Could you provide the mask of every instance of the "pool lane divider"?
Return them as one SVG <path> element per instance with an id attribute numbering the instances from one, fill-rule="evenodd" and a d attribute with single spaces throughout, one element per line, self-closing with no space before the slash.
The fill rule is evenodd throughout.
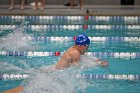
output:
<path id="1" fill-rule="evenodd" d="M 136 30 L 140 30 L 140 25 L 88 25 L 84 24 L 82 25 L 26 25 L 26 29 L 29 29 L 33 31 L 39 31 L 37 32 L 42 31 L 52 31 L 71 30 L 75 31 L 78 30 L 78 31 L 81 30 L 91 30 L 95 31 L 102 30 L 100 31 L 104 30 L 111 31 L 109 30 L 114 31 L 121 31 Z M 13 29 L 18 28 L 21 26 L 19 25 L 0 25 L 0 30 L 15 30 Z"/>
<path id="2" fill-rule="evenodd" d="M 30 40 L 34 42 L 43 42 L 52 41 L 65 42 L 74 41 L 76 38 L 76 36 L 71 37 L 70 35 L 69 37 L 67 36 L 61 37 L 63 36 L 59 37 L 55 36 L 47 37 L 43 36 L 35 37 L 30 36 L 26 36 L 21 38 L 23 39 L 21 40 Z M 90 42 L 97 42 L 95 41 L 100 42 L 109 42 L 113 41 L 120 42 L 140 42 L 140 37 L 90 37 L 88 38 L 92 41 Z"/>
<path id="3" fill-rule="evenodd" d="M 79 79 L 88 79 L 103 80 L 140 80 L 140 74 L 134 74 L 136 75 L 131 74 L 125 75 L 127 74 L 114 74 L 116 75 L 112 74 L 77 74 L 75 77 Z M 20 80 L 29 78 L 29 75 L 27 74 L 1 74 L 0 76 L 0 80 Z"/>
<path id="4" fill-rule="evenodd" d="M 44 36 L 26 36 L 19 38 L 22 40 L 30 40 L 34 42 L 41 42 L 54 41 L 63 42 L 74 41 L 76 38 L 76 36 L 58 36 L 60 37 L 56 36 L 52 36 L 48 37 Z M 91 42 L 97 42 L 95 41 L 100 42 L 109 42 L 113 41 L 120 42 L 140 42 L 140 37 L 90 37 L 89 35 L 89 40 L 90 38 Z"/>
<path id="5" fill-rule="evenodd" d="M 60 21 L 64 21 L 62 20 L 67 21 L 91 21 L 96 22 L 100 21 L 109 22 L 120 22 L 133 23 L 131 22 L 136 23 L 140 23 L 140 16 L 25 16 L 13 15 L 7 16 L 3 15 L 5 16 L 0 16 L 0 20 L 14 20 L 18 21 L 23 20 L 29 20 L 33 21 L 36 20 L 38 21 L 43 20 L 48 21 L 52 21 L 54 20 L 59 22 Z"/>
<path id="6" fill-rule="evenodd" d="M 26 52 L 28 51 L 0 51 L 0 55 L 3 56 L 13 56 L 17 57 L 15 56 L 22 57 L 39 57 L 54 56 L 62 56 L 64 52 L 58 52 L 60 51 L 52 52 L 39 52 L 35 51 L 37 52 L 30 51 Z M 136 58 L 140 58 L 140 52 L 86 52 L 85 55 L 91 56 L 95 56 L 103 58 L 105 57 L 120 58 L 132 58 L 132 59 Z"/>
<path id="7" fill-rule="evenodd" d="M 1 74 L 0 76 L 0 80 L 19 80 L 28 78 L 30 76 L 27 74 Z"/>

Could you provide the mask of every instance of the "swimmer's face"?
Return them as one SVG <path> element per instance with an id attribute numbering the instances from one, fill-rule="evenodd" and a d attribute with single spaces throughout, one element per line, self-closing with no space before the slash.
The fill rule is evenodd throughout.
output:
<path id="1" fill-rule="evenodd" d="M 88 49 L 89 45 L 86 45 L 82 46 L 81 54 L 82 52 L 83 56 Z"/>

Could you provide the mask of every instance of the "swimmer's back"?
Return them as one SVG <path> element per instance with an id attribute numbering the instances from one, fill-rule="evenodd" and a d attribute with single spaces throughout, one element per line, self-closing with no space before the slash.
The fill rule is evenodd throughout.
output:
<path id="1" fill-rule="evenodd" d="M 57 69 L 62 69 L 68 67 L 72 64 L 76 62 L 79 62 L 80 60 L 80 52 L 78 51 L 73 47 L 70 48 L 64 53 L 62 57 L 58 62 L 56 66 Z"/>

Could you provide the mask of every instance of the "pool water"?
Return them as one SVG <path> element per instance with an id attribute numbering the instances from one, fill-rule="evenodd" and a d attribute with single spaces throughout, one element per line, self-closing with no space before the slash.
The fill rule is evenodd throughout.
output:
<path id="1" fill-rule="evenodd" d="M 139 37 L 140 35 L 139 30 L 140 32 L 139 23 L 140 25 L 139 17 L 135 17 L 131 18 L 131 22 L 127 22 L 125 16 L 109 16 L 104 20 L 98 20 L 103 18 L 96 16 L 97 17 L 91 16 L 87 17 L 81 16 L 76 17 L 70 16 L 43 16 L 45 17 L 37 16 L 22 16 L 18 17 L 10 16 L 0 16 L 1 21 L 0 24 L 0 43 L 1 41 L 0 48 L 0 78 L 1 76 L 0 84 L 0 92 L 11 89 L 19 85 L 24 85 L 25 89 L 24 93 L 39 93 L 37 92 L 46 93 L 66 93 L 64 92 L 70 93 L 74 92 L 79 93 L 107 93 L 105 92 L 112 93 L 138 93 L 140 89 L 140 83 L 139 78 L 135 80 L 111 79 L 90 78 L 78 79 L 74 76 L 78 74 L 91 75 L 135 75 L 139 75 L 140 67 L 139 69 L 140 63 L 140 44 Z M 74 44 L 73 38 L 79 34 L 85 34 L 91 37 L 105 37 L 105 40 L 92 40 L 87 52 L 94 53 L 89 56 L 95 56 L 109 62 L 109 67 L 81 67 L 80 69 L 73 67 L 67 69 L 63 71 L 59 71 L 52 73 L 48 74 L 38 71 L 42 67 L 52 65 L 56 63 L 61 56 L 56 56 L 52 53 L 57 52 L 62 53 Z M 4 79 L 1 77 L 5 74 L 30 74 L 28 79 Z M 30 52 L 47 52 L 51 55 L 45 56 L 41 56 L 37 55 L 33 56 L 27 54 Z M 21 51 L 26 54 L 20 56 L 14 51 Z M 71 40 L 59 40 L 59 37 L 67 37 Z M 114 53 L 128 53 L 128 55 L 124 56 L 120 54 L 120 56 Z M 58 37 L 57 41 L 49 37 Z M 126 37 L 131 37 L 131 40 L 126 40 Z M 136 55 L 131 56 L 131 53 L 135 53 Z M 91 60 L 85 59 L 85 63 L 86 62 Z M 109 53 L 109 56 L 103 53 Z"/>

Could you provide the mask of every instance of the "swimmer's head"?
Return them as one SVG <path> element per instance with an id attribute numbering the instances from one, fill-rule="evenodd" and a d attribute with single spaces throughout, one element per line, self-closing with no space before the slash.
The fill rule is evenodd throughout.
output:
<path id="1" fill-rule="evenodd" d="M 86 35 L 82 34 L 81 34 L 77 36 L 76 39 L 75 44 L 78 45 L 82 46 L 83 44 L 85 46 L 90 44 L 90 40 Z"/>
<path id="2" fill-rule="evenodd" d="M 75 42 L 75 46 L 77 50 L 81 53 L 81 55 L 85 54 L 85 53 L 88 49 L 90 43 L 90 39 L 85 35 L 83 34 L 81 34 L 77 36 Z"/>

